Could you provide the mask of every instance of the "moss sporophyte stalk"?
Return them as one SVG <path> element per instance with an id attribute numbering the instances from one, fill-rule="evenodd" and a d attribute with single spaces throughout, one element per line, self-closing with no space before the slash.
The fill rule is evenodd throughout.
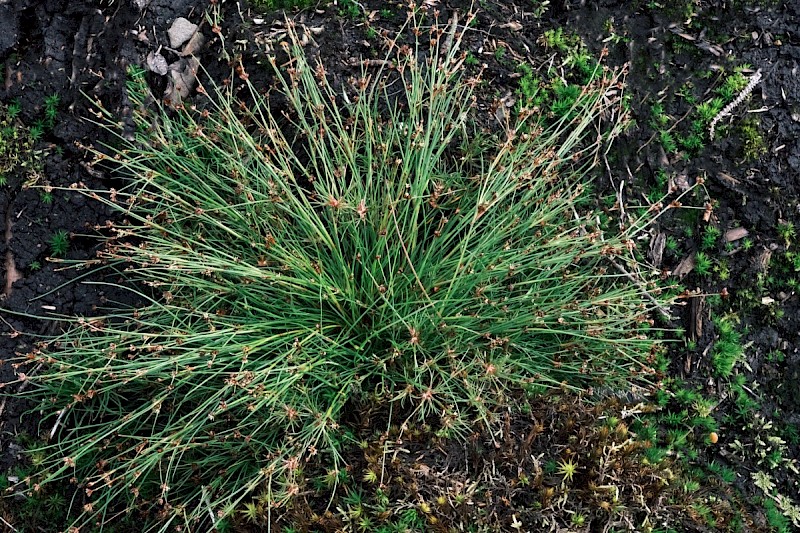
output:
<path id="1" fill-rule="evenodd" d="M 344 93 L 333 89 L 321 64 L 306 57 L 291 23 L 283 59 L 271 58 L 277 85 L 287 107 L 275 112 L 239 65 L 243 91 L 206 84 L 196 102 L 173 111 L 152 104 L 144 73 L 131 68 L 128 85 L 136 113 L 136 138 L 113 147 L 129 185 L 113 193 L 85 191 L 125 214 L 101 255 L 144 289 L 138 293 L 149 304 L 100 318 L 77 320 L 61 337 L 32 351 L 27 359 L 44 364 L 28 393 L 45 413 L 53 438 L 35 483 L 74 479 L 92 493 L 77 526 L 111 515 L 109 509 L 154 509 L 152 529 L 165 530 L 179 523 L 200 531 L 214 526 L 257 489 L 275 505 L 283 505 L 300 491 L 300 472 L 310 459 L 324 461 L 332 472 L 345 472 L 340 450 L 349 437 L 341 413 L 366 401 L 391 404 L 399 425 L 422 420 L 463 439 L 477 423 L 491 428 L 516 394 L 533 388 L 644 387 L 655 378 L 652 310 L 667 308 L 668 297 L 647 287 L 651 270 L 635 261 L 635 237 L 662 211 L 655 207 L 617 233 L 599 230 L 592 211 L 581 211 L 582 184 L 599 150 L 623 128 L 624 117 L 613 113 L 623 88 L 619 74 L 596 67 L 596 74 L 558 116 L 542 118 L 525 109 L 499 138 L 473 135 L 472 80 L 463 78 L 460 27 L 455 19 L 447 27 L 416 27 L 417 45 L 394 44 L 382 68 L 366 66 Z M 571 457 L 563 457 L 564 477 L 576 475 Z"/>

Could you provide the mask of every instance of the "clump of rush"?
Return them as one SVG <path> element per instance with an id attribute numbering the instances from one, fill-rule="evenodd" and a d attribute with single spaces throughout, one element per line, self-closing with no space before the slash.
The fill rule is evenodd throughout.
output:
<path id="1" fill-rule="evenodd" d="M 102 255 L 143 287 L 147 306 L 76 323 L 56 342 L 31 353 L 28 359 L 45 364 L 30 390 L 46 414 L 54 437 L 37 484 L 72 478 L 90 495 L 77 524 L 94 521 L 114 510 L 149 509 L 161 530 L 184 523 L 199 531 L 224 519 L 257 487 L 280 506 L 298 493 L 301 468 L 311 458 L 342 469 L 341 446 L 349 437 L 342 413 L 367 403 L 393 404 L 399 424 L 414 419 L 440 426 L 453 438 L 465 437 L 476 423 L 492 428 L 498 411 L 513 409 L 514 396 L 552 388 L 583 389 L 648 383 L 654 350 L 649 312 L 665 303 L 655 290 L 645 295 L 646 271 L 635 259 L 634 238 L 648 220 L 634 221 L 617 233 L 602 232 L 583 199 L 584 180 L 599 149 L 622 129 L 624 116 L 606 120 L 619 101 L 621 83 L 617 74 L 603 71 L 575 98 L 572 111 L 549 121 L 524 108 L 498 137 L 473 134 L 473 80 L 464 78 L 461 36 L 455 19 L 448 25 L 417 26 L 417 45 L 394 45 L 382 68 L 367 65 L 344 93 L 334 90 L 322 65 L 306 56 L 291 25 L 282 60 L 272 59 L 278 89 L 287 105 L 278 112 L 238 68 L 245 92 L 207 86 L 197 105 L 172 110 L 147 105 L 149 91 L 142 72 L 131 69 L 129 84 L 136 110 L 136 139 L 117 148 L 117 162 L 130 183 L 112 196 L 90 191 L 125 214 Z"/>

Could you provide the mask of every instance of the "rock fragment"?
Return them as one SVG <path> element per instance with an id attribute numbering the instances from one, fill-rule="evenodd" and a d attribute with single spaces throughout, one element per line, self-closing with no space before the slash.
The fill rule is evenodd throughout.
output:
<path id="1" fill-rule="evenodd" d="M 149 70 L 160 75 L 166 75 L 168 71 L 169 67 L 167 62 L 165 58 L 159 53 L 155 53 L 151 51 L 147 57 L 147 65 Z"/>
<path id="2" fill-rule="evenodd" d="M 199 52 L 205 42 L 205 38 L 201 32 L 195 32 L 181 52 L 180 56 L 188 56 L 193 55 Z"/>
<path id="3" fill-rule="evenodd" d="M 169 70 L 170 75 L 165 93 L 165 97 L 173 107 L 181 103 L 190 93 L 196 83 L 196 73 L 199 66 L 199 61 L 195 58 L 191 57 L 182 59 L 170 65 Z"/>
<path id="4" fill-rule="evenodd" d="M 185 18 L 179 16 L 173 23 L 168 32 L 171 48 L 177 49 L 189 40 L 197 30 L 198 26 Z"/>

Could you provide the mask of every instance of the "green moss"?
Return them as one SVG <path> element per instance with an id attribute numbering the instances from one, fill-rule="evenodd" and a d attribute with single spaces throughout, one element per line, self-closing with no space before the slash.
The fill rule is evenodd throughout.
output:
<path id="1" fill-rule="evenodd" d="M 563 27 L 557 28 L 545 31 L 541 40 L 547 47 L 556 49 L 562 52 L 566 52 L 580 44 L 580 38 L 573 34 L 565 34 Z"/>
<path id="2" fill-rule="evenodd" d="M 704 277 L 710 275 L 713 262 L 707 254 L 703 252 L 697 252 L 695 256 L 695 272 L 699 275 Z"/>
<path id="3" fill-rule="evenodd" d="M 338 4 L 340 8 L 339 9 L 338 13 L 340 17 L 351 19 L 357 19 L 362 15 L 363 11 L 362 7 L 356 1 L 352 0 L 340 0 Z M 304 2 L 307 0 L 299 0 Z M 292 1 L 298 1 L 296 0 L 289 0 Z"/>
<path id="4" fill-rule="evenodd" d="M 744 121 L 738 130 L 739 136 L 742 142 L 742 152 L 743 156 L 746 161 L 756 161 L 762 156 L 767 153 L 767 144 L 759 129 L 757 118 L 751 117 Z"/>
<path id="5" fill-rule="evenodd" d="M 732 101 L 747 85 L 749 81 L 742 73 L 737 71 L 726 77 L 724 81 L 715 91 L 721 98 L 727 102 Z"/>
<path id="6" fill-rule="evenodd" d="M 715 247 L 717 241 L 721 235 L 721 230 L 715 226 L 710 225 L 705 227 L 702 237 L 700 246 L 702 250 L 709 250 Z"/>
<path id="7" fill-rule="evenodd" d="M 668 153 L 677 153 L 677 145 L 674 137 L 671 132 L 665 130 L 658 133 L 659 134 L 660 141 L 664 149 Z"/>
<path id="8" fill-rule="evenodd" d="M 742 359 L 743 354 L 743 350 L 740 333 L 737 331 L 736 326 L 730 319 L 723 318 L 714 321 L 717 330 L 718 338 L 714 345 L 712 353 L 712 363 L 716 375 L 724 377 L 730 376 L 736 363 Z"/>
<path id="9" fill-rule="evenodd" d="M 718 115 L 725 105 L 722 98 L 716 97 L 698 104 L 696 110 L 699 121 L 704 124 L 710 124 L 714 117 Z"/>
<path id="10" fill-rule="evenodd" d="M 6 184 L 13 175 L 22 175 L 29 184 L 38 180 L 41 170 L 41 163 L 39 155 L 34 149 L 37 138 L 18 118 L 21 110 L 18 102 L 12 102 L 7 105 L 0 105 L 0 175 L 2 179 L 2 185 Z"/>
<path id="11" fill-rule="evenodd" d="M 311 0 L 252 0 L 251 5 L 257 10 L 263 12 L 268 12 L 283 9 L 304 9 L 318 4 L 319 2 Z"/>

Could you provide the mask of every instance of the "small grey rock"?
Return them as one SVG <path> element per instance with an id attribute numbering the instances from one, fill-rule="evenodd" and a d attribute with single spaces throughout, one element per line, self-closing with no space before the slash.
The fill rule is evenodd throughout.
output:
<path id="1" fill-rule="evenodd" d="M 169 72 L 170 76 L 167 80 L 167 88 L 165 92 L 165 96 L 173 107 L 182 102 L 190 93 L 196 84 L 196 75 L 199 62 L 195 57 L 189 57 L 178 61 L 169 65 Z"/>
<path id="2" fill-rule="evenodd" d="M 147 65 L 149 70 L 160 75 L 166 75 L 168 71 L 169 67 L 167 61 L 161 54 L 155 53 L 151 51 L 148 55 L 147 60 Z"/>
<path id="3" fill-rule="evenodd" d="M 199 26 L 182 17 L 178 17 L 173 23 L 168 32 L 171 48 L 177 49 L 191 38 Z"/>

